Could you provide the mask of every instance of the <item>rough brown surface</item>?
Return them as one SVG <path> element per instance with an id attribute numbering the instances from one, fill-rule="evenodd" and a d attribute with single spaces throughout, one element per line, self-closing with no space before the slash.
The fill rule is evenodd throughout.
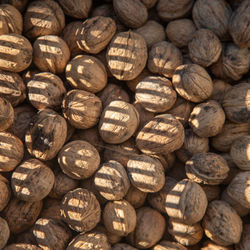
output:
<path id="1" fill-rule="evenodd" d="M 2 131 L 6 130 L 11 126 L 14 121 L 14 110 L 10 102 L 5 99 L 0 97 L 0 131 Z"/>
<path id="2" fill-rule="evenodd" d="M 187 250 L 187 248 L 180 244 L 176 242 L 173 242 L 164 240 L 160 242 L 151 249 L 154 250 L 169 250 L 167 249 L 176 250 Z"/>
<path id="3" fill-rule="evenodd" d="M 0 247 L 2 250 L 7 243 L 10 235 L 10 232 L 8 224 L 6 220 L 1 217 L 0 218 Z"/>

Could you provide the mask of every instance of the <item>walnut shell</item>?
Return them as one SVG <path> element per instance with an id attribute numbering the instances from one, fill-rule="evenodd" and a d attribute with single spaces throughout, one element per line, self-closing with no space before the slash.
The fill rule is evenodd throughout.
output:
<path id="1" fill-rule="evenodd" d="M 237 123 L 250 123 L 250 111 L 249 113 L 250 107 L 250 83 L 239 83 L 226 91 L 222 103 L 223 108 L 224 108 L 227 118 L 231 121 Z"/>
<path id="2" fill-rule="evenodd" d="M 12 244 L 11 244 L 5 247 L 4 250 L 40 250 L 43 249 L 35 245 L 26 243 L 14 243 Z"/>
<path id="3" fill-rule="evenodd" d="M 59 3 L 63 9 L 64 13 L 69 16 L 80 19 L 87 18 L 91 8 L 92 4 L 92 0 L 84 0 L 86 1 L 78 0 L 58 0 Z"/>
<path id="4" fill-rule="evenodd" d="M 102 165 L 96 173 L 95 176 L 94 180 L 95 186 L 96 188 L 103 197 L 108 200 L 119 200 L 123 198 L 125 196 L 129 189 L 130 185 L 129 179 L 125 169 L 119 162 L 112 160 L 111 160 L 107 162 L 102 164 Z"/>
<path id="5" fill-rule="evenodd" d="M 102 110 L 102 105 L 101 101 L 98 97 L 91 93 L 83 90 L 72 90 L 68 92 L 67 93 L 64 98 L 62 104 L 62 109 L 64 117 L 67 119 L 70 124 L 76 128 L 83 129 L 91 128 L 97 124 Z"/>
<path id="6" fill-rule="evenodd" d="M 124 197 L 134 208 L 138 208 L 143 206 L 145 202 L 147 197 L 147 193 L 143 192 L 132 185 L 131 185 L 125 197 Z"/>
<path id="7" fill-rule="evenodd" d="M 92 56 L 84 55 L 79 55 L 72 59 L 67 65 L 65 71 L 66 78 L 70 85 L 74 88 L 81 89 L 89 92 L 94 93 L 101 91 L 107 84 L 107 73 L 105 67 L 102 62 L 98 59 Z"/>
<path id="8" fill-rule="evenodd" d="M 164 217 L 157 211 L 149 207 L 141 207 L 143 208 L 139 208 L 136 212 L 136 226 L 134 231 L 127 236 L 127 239 L 130 244 L 140 249 L 146 249 L 151 247 L 157 243 L 162 237 L 165 230 L 166 223 Z"/>
<path id="9" fill-rule="evenodd" d="M 230 247 L 225 247 L 217 244 L 211 241 L 212 240 L 208 240 L 204 242 L 202 246 L 201 250 L 233 250 L 233 248 L 229 246 Z"/>
<path id="10" fill-rule="evenodd" d="M 14 110 L 10 102 L 5 99 L 0 97 L 0 131 L 2 131 L 6 130 L 13 124 L 14 120 Z"/>
<path id="11" fill-rule="evenodd" d="M 157 1 L 158 0 L 141 0 L 141 1 L 146 7 L 146 8 L 150 9 L 150 8 L 154 7 Z"/>
<path id="12" fill-rule="evenodd" d="M 41 211 L 42 207 L 42 201 L 30 202 L 22 201 L 18 199 L 14 198 L 8 203 L 8 205 L 3 212 L 3 215 L 5 219 L 8 223 L 10 230 L 13 234 L 17 234 L 23 232 L 29 228 L 34 224 L 38 217 Z"/>
<path id="13" fill-rule="evenodd" d="M 6 207 L 11 197 L 11 190 L 9 186 L 9 182 L 6 178 L 1 175 L 0 176 L 0 212 Z"/>
<path id="14" fill-rule="evenodd" d="M 66 90 L 62 81 L 59 77 L 51 73 L 47 72 L 43 72 L 41 73 L 35 74 L 32 78 L 27 84 L 28 96 L 30 102 L 35 108 L 40 109 L 44 109 L 49 108 L 57 110 L 60 108 L 61 104 L 63 98 L 66 93 Z"/>
<path id="15" fill-rule="evenodd" d="M 63 11 L 60 6 L 56 1 L 48 0 L 37 0 L 39 1 L 32 2 L 28 5 L 27 9 L 24 15 L 24 34 L 30 39 L 34 39 L 40 36 L 51 35 L 59 35 L 63 29 L 65 25 L 65 17 Z"/>
<path id="16" fill-rule="evenodd" d="M 108 143 L 115 144 L 119 144 L 129 139 L 133 135 L 137 128 L 139 124 L 139 115 L 137 111 L 132 104 L 123 101 L 117 100 L 111 102 L 103 111 L 100 118 L 99 125 L 99 133 L 103 140 Z"/>
<path id="17" fill-rule="evenodd" d="M 113 233 L 109 232 L 104 225 L 100 224 L 96 226 L 95 231 L 99 231 L 97 232 L 105 234 L 107 238 L 109 243 L 112 244 L 116 244 L 116 243 L 121 241 L 122 237 Z"/>
<path id="18" fill-rule="evenodd" d="M 136 88 L 136 87 L 139 83 L 142 80 L 147 77 L 153 75 L 146 69 L 148 68 L 144 68 L 142 72 L 135 78 L 132 80 L 130 80 L 126 81 L 126 83 L 129 89 L 133 92 L 135 92 Z"/>
<path id="19" fill-rule="evenodd" d="M 135 94 L 135 99 L 147 110 L 151 112 L 160 112 L 158 113 L 164 112 L 170 109 L 174 104 L 176 100 L 177 96 L 176 92 L 173 89 L 172 84 L 168 79 L 164 77 L 154 76 L 150 76 L 145 78 L 141 81 L 139 83 L 136 87 Z"/>
<path id="20" fill-rule="evenodd" d="M 112 250 L 137 250 L 137 249 L 125 243 L 118 243 L 112 246 Z"/>
<path id="21" fill-rule="evenodd" d="M 134 156 L 130 158 L 127 164 L 127 170 L 128 176 L 132 184 L 133 185 L 140 190 L 144 192 L 148 192 L 152 193 L 157 192 L 163 188 L 165 182 L 165 178 L 164 169 L 160 161 L 147 155 L 143 155 L 140 155 Z"/>
<path id="22" fill-rule="evenodd" d="M 242 220 L 233 208 L 231 208 L 229 204 L 223 201 L 217 200 L 213 200 L 215 201 L 210 202 L 207 208 L 207 210 L 202 223 L 206 236 L 216 243 L 221 245 L 226 246 L 237 243 L 240 241 L 242 230 Z"/>
<path id="23" fill-rule="evenodd" d="M 0 247 L 2 250 L 7 243 L 10 235 L 10 232 L 8 224 L 6 220 L 0 217 Z"/>
<path id="24" fill-rule="evenodd" d="M 85 141 L 81 140 L 76 140 L 68 143 L 61 149 L 58 155 L 58 161 L 61 168 L 64 173 L 70 177 L 74 179 L 85 179 L 91 177 L 95 172 L 98 168 L 100 163 L 100 157 L 98 152 L 96 148 L 89 143 Z"/>
<path id="25" fill-rule="evenodd" d="M 147 62 L 148 53 L 147 52 L 147 45 L 143 37 L 137 33 L 130 31 L 125 32 L 121 32 L 115 35 L 111 41 L 108 48 L 106 53 L 106 57 L 108 64 L 109 69 L 113 76 L 119 80 L 131 80 L 137 77 L 142 71 L 145 67 Z"/>
<path id="26" fill-rule="evenodd" d="M 224 96 L 228 89 L 229 89 L 233 86 L 228 83 L 222 80 L 219 80 L 217 79 L 213 81 L 213 89 L 212 94 L 209 99 L 215 100 L 216 101 L 221 104 L 222 104 L 224 97 Z"/>
<path id="27" fill-rule="evenodd" d="M 180 148 L 184 141 L 184 129 L 181 123 L 173 116 L 169 114 L 165 114 L 163 115 L 159 115 L 147 123 L 141 130 L 138 134 L 136 138 L 136 144 L 139 149 L 144 153 L 149 154 L 165 154 L 170 153 Z"/>
<path id="28" fill-rule="evenodd" d="M 153 45 L 150 50 L 149 53 L 147 66 L 149 70 L 153 73 L 165 76 L 171 78 L 173 75 L 176 68 L 182 64 L 182 56 L 181 52 L 176 46 L 169 42 L 165 41 L 161 41 Z"/>
<path id="29" fill-rule="evenodd" d="M 63 221 L 68 224 L 70 228 L 78 232 L 82 232 L 84 233 L 91 230 L 99 223 L 101 215 L 101 210 L 100 205 L 96 198 L 94 194 L 86 189 L 78 188 L 71 191 L 66 194 L 62 200 L 61 207 L 61 216 Z"/>
<path id="30" fill-rule="evenodd" d="M 51 249 L 64 250 L 72 236 L 72 234 L 70 230 L 60 221 L 55 219 L 45 218 L 41 218 L 36 221 L 36 222 L 34 226 L 33 233 L 39 246 L 43 249 Z"/>
<path id="31" fill-rule="evenodd" d="M 212 201 L 213 200 L 219 199 L 221 190 L 220 185 L 209 185 L 201 184 L 201 186 L 205 193 L 207 197 L 208 202 Z"/>
<path id="32" fill-rule="evenodd" d="M 147 9 L 143 3 L 139 0 L 114 0 L 113 2 L 113 6 L 114 10 L 118 17 L 121 21 L 123 23 L 128 27 L 131 28 L 136 28 L 140 27 L 146 22 L 148 18 L 148 14 Z"/>
<path id="33" fill-rule="evenodd" d="M 250 242 L 250 224 L 248 223 L 243 226 L 243 231 L 241 237 L 241 239 L 239 243 L 235 245 L 235 249 L 238 250 L 247 250 L 249 246 Z"/>
<path id="34" fill-rule="evenodd" d="M 228 26 L 229 24 L 232 11 L 229 4 L 224 0 L 212 0 L 208 1 L 204 0 L 197 0 L 194 5 L 193 7 L 192 14 L 193 20 L 197 27 L 200 28 L 205 28 L 209 29 L 215 33 L 221 40 L 227 40 L 229 37 L 228 30 Z"/>
<path id="35" fill-rule="evenodd" d="M 166 29 L 166 34 L 169 41 L 179 48 L 186 47 L 193 37 L 194 34 L 196 30 L 196 28 L 192 20 L 188 19 L 177 19 L 179 20 L 175 20 L 168 23 Z"/>
<path id="36" fill-rule="evenodd" d="M 187 248 L 180 244 L 176 242 L 172 242 L 164 240 L 160 242 L 151 249 L 154 250 L 170 250 L 168 249 L 175 250 L 187 250 Z"/>
<path id="37" fill-rule="evenodd" d="M 50 218 L 54 219 L 61 220 L 60 208 L 61 204 L 61 200 L 51 199 L 53 198 L 47 197 L 44 200 L 43 205 L 43 209 L 40 215 L 40 217 L 45 218 Z M 32 232 L 33 238 L 34 236 Z"/>
<path id="38" fill-rule="evenodd" d="M 91 54 L 97 54 L 103 50 L 107 46 L 114 35 L 116 31 L 116 26 L 115 22 L 112 18 L 108 17 L 101 16 L 98 16 L 87 19 L 82 23 L 81 27 L 77 30 L 76 34 L 75 34 L 77 38 L 77 44 L 81 50 Z"/>
<path id="39" fill-rule="evenodd" d="M 1 55 L 0 66 L 0 70 L 4 70 L 12 72 L 20 72 L 24 70 L 29 67 L 32 61 L 32 54 L 33 50 L 31 44 L 28 39 L 21 35 L 12 33 L 13 34 L 8 34 L 0 35 L 0 51 Z"/>
<path id="40" fill-rule="evenodd" d="M 233 12 L 230 20 L 229 29 L 230 35 L 232 36 L 234 43 L 240 47 L 246 48 L 250 48 L 250 39 L 249 20 L 250 4 L 248 0 L 246 0 L 241 2 L 239 6 L 234 12 Z"/>
<path id="41" fill-rule="evenodd" d="M 0 35 L 4 34 L 15 33 L 20 35 L 22 34 L 23 26 L 23 21 L 22 16 L 18 9 L 17 10 L 14 6 L 7 4 L 2 4 L 2 2 L 1 1 L 0 12 L 0 25 L 1 23 L 0 31 Z"/>
<path id="42" fill-rule="evenodd" d="M 70 58 L 70 51 L 65 41 L 61 38 L 55 35 L 48 35 L 44 36 L 41 36 L 36 39 L 33 45 L 33 61 L 39 70 L 44 71 L 48 71 L 57 74 L 63 73 L 68 61 Z"/>
<path id="43" fill-rule="evenodd" d="M 22 12 L 26 6 L 28 2 L 28 0 L 1 0 L 1 3 L 10 4 L 12 5 L 20 11 Z"/>

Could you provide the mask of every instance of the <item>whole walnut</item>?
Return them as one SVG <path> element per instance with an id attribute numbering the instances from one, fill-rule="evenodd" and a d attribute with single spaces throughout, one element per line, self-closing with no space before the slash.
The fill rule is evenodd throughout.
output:
<path id="1" fill-rule="evenodd" d="M 138 208 L 143 206 L 145 202 L 147 197 L 147 193 L 143 192 L 132 185 L 131 185 L 127 193 L 124 198 L 135 208 Z"/>
<path id="2" fill-rule="evenodd" d="M 92 4 L 92 0 L 84 0 L 86 1 L 78 0 L 58 0 L 59 3 L 63 9 L 64 13 L 69 16 L 80 19 L 87 18 L 91 8 Z"/>
<path id="3" fill-rule="evenodd" d="M 176 242 L 173 242 L 164 240 L 159 242 L 158 243 L 158 244 L 153 247 L 152 250 L 169 250 L 167 249 L 176 250 L 187 250 L 187 248 L 180 244 Z"/>
<path id="4" fill-rule="evenodd" d="M 75 140 L 66 144 L 60 151 L 58 155 L 58 161 L 61 168 L 64 173 L 73 179 L 85 179 L 91 177 L 99 167 L 100 161 L 100 157 L 98 152 L 96 148 L 89 143 L 85 141 L 81 140 Z"/>
<path id="5" fill-rule="evenodd" d="M 0 35 L 4 34 L 15 33 L 20 35 L 22 34 L 23 26 L 23 21 L 22 16 L 18 9 L 17 9 L 13 6 L 9 4 L 2 4 L 2 2 L 1 1 L 0 10 L 0 25 L 1 23 L 0 31 Z"/>
<path id="6" fill-rule="evenodd" d="M 142 71 L 145 67 L 147 62 L 148 55 L 147 50 L 147 45 L 144 38 L 140 35 L 136 33 L 131 31 L 125 32 L 120 32 L 115 35 L 111 41 L 108 48 L 106 52 L 106 57 L 108 64 L 109 69 L 113 76 L 119 80 L 131 80 L 137 77 Z"/>
<path id="7" fill-rule="evenodd" d="M 176 46 L 169 42 L 165 41 L 161 41 L 153 45 L 150 50 L 149 53 L 147 66 L 149 70 L 153 73 L 164 76 L 170 78 L 172 77 L 176 68 L 182 64 L 182 56 L 181 52 Z"/>
<path id="8" fill-rule="evenodd" d="M 240 241 L 242 230 L 242 220 L 234 209 L 227 203 L 223 201 L 219 200 L 215 200 L 210 202 L 207 208 L 207 210 L 202 222 L 202 223 L 206 236 L 214 242 L 223 246 L 226 246 L 237 243 Z"/>
<path id="9" fill-rule="evenodd" d="M 248 0 L 244 0 L 243 2 L 242 0 L 240 4 L 237 8 L 232 14 L 230 21 L 229 28 L 230 35 L 232 36 L 234 43 L 240 47 L 245 48 L 249 48 L 250 46 L 250 37 L 249 20 L 250 4 Z M 241 1 L 236 1 L 239 2 Z"/>
<path id="10" fill-rule="evenodd" d="M 90 128 L 94 126 L 98 123 L 99 119 L 99 117 L 101 114 L 102 109 L 102 105 L 101 101 L 98 97 L 91 93 L 83 90 L 77 90 L 75 89 L 68 92 L 67 93 L 64 98 L 62 103 L 62 107 L 63 115 L 72 126 L 79 129 L 85 129 Z"/>
<path id="11" fill-rule="evenodd" d="M 250 224 L 248 223 L 243 226 L 243 231 L 241 237 L 241 239 L 239 243 L 235 245 L 235 249 L 238 250 L 247 250 L 249 246 L 250 242 Z"/>
<path id="12" fill-rule="evenodd" d="M 63 29 L 65 25 L 65 17 L 63 11 L 60 6 L 56 1 L 50 0 L 37 0 L 39 1 L 30 2 L 24 15 L 24 34 L 30 39 L 34 39 L 40 36 L 51 35 L 59 35 Z"/>
<path id="13" fill-rule="evenodd" d="M 250 121 L 250 111 L 249 113 L 250 107 L 250 83 L 240 83 L 234 86 L 226 91 L 222 102 L 222 105 L 225 111 L 227 118 L 231 121 L 237 123 L 249 123 Z"/>
<path id="14" fill-rule="evenodd" d="M 219 80 L 217 79 L 213 81 L 213 90 L 211 95 L 209 99 L 214 100 L 221 104 L 222 104 L 224 97 L 224 96 L 228 89 L 229 89 L 233 86 L 228 83 L 222 80 Z"/>
<path id="15" fill-rule="evenodd" d="M 57 110 L 60 109 L 61 103 L 63 98 L 66 93 L 66 90 L 62 81 L 59 77 L 51 73 L 47 72 L 43 72 L 41 73 L 35 74 L 32 78 L 27 84 L 28 96 L 30 102 L 35 108 L 40 109 L 44 109 L 49 108 Z"/>
<path id="16" fill-rule="evenodd" d="M 5 99 L 0 97 L 0 131 L 2 131 L 6 130 L 13 124 L 14 120 L 14 110 L 10 102 Z"/>
<path id="17" fill-rule="evenodd" d="M 72 87 L 75 88 L 87 91 L 93 93 L 95 93 L 101 91 L 107 84 L 107 73 L 105 67 L 102 62 L 98 59 L 92 56 L 86 55 L 79 55 L 75 57 L 67 64 L 65 71 L 65 75 L 67 80 Z"/>
<path id="18" fill-rule="evenodd" d="M 11 197 L 11 190 L 9 186 L 9 182 L 6 178 L 1 175 L 0 176 L 0 212 L 6 207 L 9 202 L 9 201 Z"/>
<path id="19" fill-rule="evenodd" d="M 166 31 L 167 39 L 168 37 L 169 41 L 179 48 L 186 47 L 193 37 L 196 30 L 196 28 L 192 20 L 188 19 L 176 19 L 178 20 L 171 21 L 167 24 Z"/>
<path id="20" fill-rule="evenodd" d="M 12 72 L 20 72 L 28 68 L 30 65 L 32 61 L 32 54 L 33 50 L 31 44 L 28 39 L 21 35 L 12 33 L 8 34 L 0 35 L 0 51 L 1 55 L 0 66 L 0 70 L 4 70 Z"/>
<path id="21" fill-rule="evenodd" d="M 77 44 L 81 50 L 91 54 L 97 54 L 106 48 L 116 31 L 116 26 L 115 22 L 112 18 L 108 17 L 101 16 L 97 16 L 95 17 L 89 18 L 84 21 L 80 27 L 76 32 Z"/>
<path id="22" fill-rule="evenodd" d="M 169 0 L 159 0 L 156 6 L 156 9 L 159 16 L 163 21 L 169 21 L 174 19 L 178 19 L 182 17 L 187 16 L 192 8 L 194 1 L 195 0 L 179 0 L 175 1 Z"/>
<path id="23" fill-rule="evenodd" d="M 176 69 L 173 75 L 172 82 L 175 89 L 180 96 L 189 101 L 195 102 L 196 103 L 201 102 L 207 99 L 211 96 L 213 88 L 213 85 L 212 80 L 210 76 L 206 70 L 202 67 L 196 64 L 185 64 L 187 65 L 182 65 L 176 68 Z"/>
<path id="24" fill-rule="evenodd" d="M 127 239 L 130 244 L 137 248 L 142 249 L 147 249 L 151 247 L 157 243 L 162 237 L 164 233 L 166 224 L 164 217 L 157 211 L 149 207 L 143 207 L 136 210 L 136 226 L 134 231 L 127 236 Z"/>
<path id="25" fill-rule="evenodd" d="M 229 3 L 224 0 L 212 0 L 208 1 L 204 0 L 197 0 L 194 5 L 193 7 L 192 14 L 193 20 L 197 27 L 200 28 L 205 28 L 210 30 L 216 34 L 221 40 L 228 40 L 229 36 L 228 32 L 228 28 L 232 12 L 231 8 L 229 4 Z"/>
<path id="26" fill-rule="evenodd" d="M 7 243 L 10 236 L 10 232 L 9 227 L 7 222 L 4 218 L 0 217 L 0 247 L 2 250 Z"/>
<path id="27" fill-rule="evenodd" d="M 101 215 L 101 210 L 100 205 L 94 194 L 86 189 L 78 188 L 67 193 L 62 200 L 61 205 L 61 216 L 63 221 L 68 224 L 69 227 L 75 231 L 84 233 L 91 230 L 99 223 Z"/>
<path id="28" fill-rule="evenodd" d="M 139 0 L 113 0 L 113 6 L 114 10 L 118 17 L 121 21 L 123 23 L 128 27 L 131 28 L 136 28 L 140 27 L 146 22 L 148 18 L 148 14 L 147 9 L 143 3 Z"/>

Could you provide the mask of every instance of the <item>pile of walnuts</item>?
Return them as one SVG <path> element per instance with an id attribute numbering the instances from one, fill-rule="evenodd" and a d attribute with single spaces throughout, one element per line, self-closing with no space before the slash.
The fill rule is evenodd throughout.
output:
<path id="1" fill-rule="evenodd" d="M 185 249 L 250 250 L 250 62 L 250 0 L 244 0 L 29 0 L 0 0 L 0 249 L 9 250 L 25 249 L 70 250 L 123 250 L 150 249 L 154 250 Z"/>

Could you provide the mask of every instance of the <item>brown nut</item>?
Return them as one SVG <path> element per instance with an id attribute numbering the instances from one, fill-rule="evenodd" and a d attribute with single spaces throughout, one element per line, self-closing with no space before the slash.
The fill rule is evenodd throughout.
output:
<path id="1" fill-rule="evenodd" d="M 9 186 L 9 182 L 6 178 L 1 175 L 0 176 L 0 212 L 6 207 L 9 202 L 9 201 L 11 197 L 11 190 Z"/>
<path id="2" fill-rule="evenodd" d="M 10 235 L 10 232 L 8 224 L 6 220 L 1 217 L 0 218 L 0 248 L 3 249 L 7 243 Z"/>
<path id="3" fill-rule="evenodd" d="M 124 243 L 118 243 L 112 246 L 112 250 L 137 250 L 137 249 L 133 247 L 128 244 Z"/>
<path id="4" fill-rule="evenodd" d="M 170 250 L 168 249 L 175 250 L 187 250 L 187 248 L 180 244 L 176 242 L 173 242 L 164 240 L 162 241 L 161 241 L 151 249 L 154 250 Z"/>
<path id="5" fill-rule="evenodd" d="M 250 224 L 245 224 L 243 227 L 243 231 L 241 237 L 241 239 L 239 243 L 235 245 L 235 249 L 238 250 L 247 250 L 248 246 L 249 248 L 250 240 Z"/>
<path id="6" fill-rule="evenodd" d="M 10 4 L 12 5 L 20 11 L 22 12 L 26 6 L 28 2 L 28 0 L 1 0 L 1 3 Z"/>
<path id="7" fill-rule="evenodd" d="M 143 192 L 132 185 L 131 185 L 125 197 L 124 197 L 134 208 L 138 208 L 143 206 L 145 202 L 147 197 L 147 193 Z"/>
<path id="8" fill-rule="evenodd" d="M 222 104 L 224 97 L 224 96 L 228 89 L 229 89 L 233 86 L 228 83 L 222 80 L 219 80 L 217 79 L 213 81 L 213 89 L 212 94 L 209 99 L 214 100 L 221 104 Z"/>
<path id="9" fill-rule="evenodd" d="M 211 185 L 201 184 L 201 186 L 205 193 L 207 197 L 208 202 L 209 202 L 213 200 L 219 199 L 221 191 L 220 185 Z"/>
<path id="10" fill-rule="evenodd" d="M 100 224 L 96 226 L 95 231 L 99 231 L 97 232 L 105 234 L 107 238 L 109 243 L 113 245 L 113 244 L 117 244 L 116 243 L 121 241 L 122 237 L 113 233 L 109 232 L 104 225 Z"/>
<path id="11" fill-rule="evenodd" d="M 206 240 L 203 244 L 201 250 L 233 250 L 233 248 L 229 246 L 227 247 L 219 245 L 210 240 Z"/>
<path id="12" fill-rule="evenodd" d="M 0 131 L 2 131 L 6 130 L 13 124 L 14 120 L 14 110 L 10 102 L 5 99 L 0 97 Z"/>
<path id="13" fill-rule="evenodd" d="M 39 250 L 43 249 L 35 245 L 26 243 L 14 243 L 12 244 L 11 244 L 5 247 L 4 249 L 7 250 Z"/>

